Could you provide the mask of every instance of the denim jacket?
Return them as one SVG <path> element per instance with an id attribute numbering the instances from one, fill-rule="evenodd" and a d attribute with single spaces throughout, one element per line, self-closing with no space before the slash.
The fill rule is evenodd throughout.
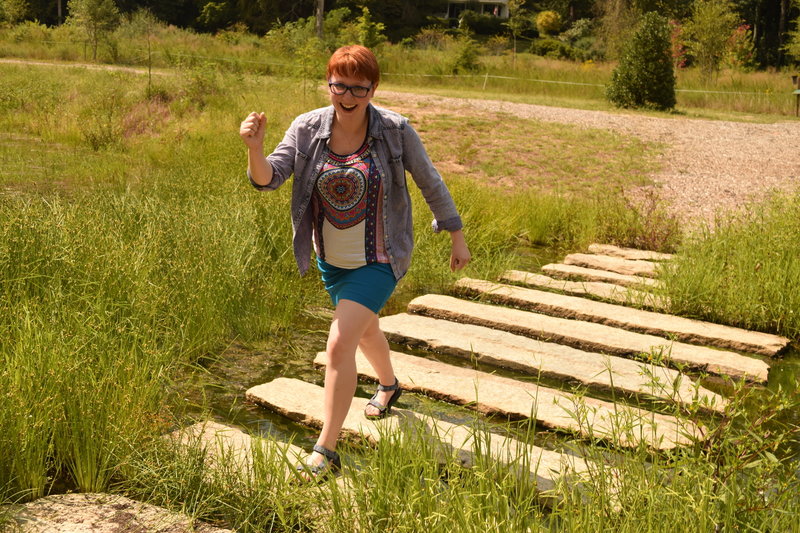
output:
<path id="1" fill-rule="evenodd" d="M 368 108 L 369 115 L 368 140 L 374 160 L 383 181 L 383 223 L 385 246 L 396 280 L 405 275 L 410 265 L 413 243 L 412 209 L 405 174 L 408 170 L 434 215 L 433 231 L 455 231 L 462 228 L 462 222 L 449 191 L 431 161 L 417 133 L 402 115 L 370 104 Z M 302 114 L 293 121 L 281 142 L 267 158 L 273 169 L 273 178 L 268 186 L 259 186 L 250 178 L 251 183 L 259 190 L 275 190 L 293 174 L 291 209 L 293 232 L 293 251 L 301 276 L 309 269 L 312 240 L 312 214 L 311 203 L 313 187 L 324 161 L 334 115 L 334 108 L 330 106 Z"/>

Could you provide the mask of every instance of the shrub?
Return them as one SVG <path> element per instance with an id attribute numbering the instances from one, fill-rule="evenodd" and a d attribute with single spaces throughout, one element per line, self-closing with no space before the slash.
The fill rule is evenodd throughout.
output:
<path id="1" fill-rule="evenodd" d="M 445 50 L 454 40 L 454 38 L 446 33 L 444 28 L 433 26 L 429 26 L 421 29 L 413 38 L 414 45 L 418 48 L 423 49 L 428 49 Z"/>
<path id="2" fill-rule="evenodd" d="M 718 72 L 728 50 L 730 37 L 739 24 L 739 19 L 733 10 L 733 6 L 728 0 L 698 0 L 694 5 L 691 21 L 687 25 L 687 30 L 690 37 L 689 48 L 703 74 L 708 77 Z"/>
<path id="3" fill-rule="evenodd" d="M 618 67 L 613 71 L 611 80 L 606 91 L 607 98 L 616 106 L 638 108 L 643 107 L 664 110 L 674 108 L 676 102 L 675 91 L 675 77 L 671 54 L 670 30 L 666 19 L 653 11 L 644 16 L 642 21 L 630 40 L 626 44 Z"/>
<path id="4" fill-rule="evenodd" d="M 541 38 L 532 40 L 529 50 L 531 54 L 558 59 L 579 60 L 585 59 L 585 55 L 584 51 L 580 50 L 554 38 Z"/>
<path id="5" fill-rule="evenodd" d="M 479 55 L 479 50 L 477 45 L 474 40 L 467 36 L 462 36 L 456 42 L 450 55 L 450 60 L 446 62 L 447 74 L 473 73 L 479 70 L 480 66 L 478 61 Z"/>
<path id="6" fill-rule="evenodd" d="M 535 22 L 537 30 L 541 35 L 549 35 L 557 33 L 561 27 L 562 22 L 559 14 L 554 11 L 547 10 L 539 13 L 536 17 Z"/>
<path id="7" fill-rule="evenodd" d="M 494 35 L 500 33 L 503 28 L 503 23 L 500 18 L 492 15 L 484 14 L 480 14 L 471 10 L 466 10 L 461 13 L 459 21 L 459 29 L 468 30 L 480 35 Z"/>

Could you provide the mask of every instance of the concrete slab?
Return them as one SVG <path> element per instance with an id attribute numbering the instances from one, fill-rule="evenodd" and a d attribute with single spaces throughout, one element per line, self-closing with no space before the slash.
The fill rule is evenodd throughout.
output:
<path id="1" fill-rule="evenodd" d="M 602 255 L 586 254 L 576 254 L 567 255 L 563 261 L 565 264 L 578 266 L 595 269 L 604 270 L 626 275 L 634 275 L 653 278 L 657 276 L 657 264 L 651 261 L 637 260 L 631 260 Z"/>
<path id="2" fill-rule="evenodd" d="M 595 243 L 588 247 L 589 252 L 593 254 L 604 255 L 633 260 L 667 261 L 673 258 L 672 254 L 658 252 L 631 248 L 621 247 L 605 244 L 599 244 Z"/>
<path id="3" fill-rule="evenodd" d="M 23 505 L 15 506 L 9 522 L 3 525 L 6 533 L 108 533 L 131 532 L 166 533 L 234 533 L 229 529 L 223 529 L 195 521 L 187 516 L 153 505 L 137 501 L 118 495 L 98 493 L 73 493 L 47 496 Z"/>
<path id="4" fill-rule="evenodd" d="M 637 333 L 609 326 L 585 321 L 564 319 L 516 309 L 479 303 L 447 296 L 430 294 L 416 298 L 407 306 L 410 312 L 458 322 L 480 325 L 547 341 L 564 344 L 588 351 L 629 356 L 643 354 L 654 354 L 668 364 L 679 365 L 719 375 L 725 375 L 761 383 L 766 383 L 770 366 L 761 360 L 722 350 L 670 341 L 656 336 Z"/>
<path id="5" fill-rule="evenodd" d="M 659 287 L 660 283 L 657 279 L 638 276 L 626 275 L 608 271 L 558 263 L 544 265 L 541 269 L 543 273 L 554 278 L 581 281 L 604 282 L 631 287 L 655 288 Z"/>
<path id="6" fill-rule="evenodd" d="M 456 283 L 456 287 L 470 294 L 481 295 L 496 303 L 518 307 L 558 317 L 589 321 L 637 332 L 672 338 L 688 343 L 715 346 L 720 348 L 769 356 L 774 356 L 789 345 L 790 339 L 780 336 L 671 315 L 595 301 L 588 299 L 467 278 L 463 278 Z"/>
<path id="7" fill-rule="evenodd" d="M 669 300 L 659 295 L 646 291 L 611 283 L 586 281 L 571 281 L 552 278 L 544 275 L 515 270 L 510 270 L 503 273 L 500 278 L 501 281 L 520 284 L 530 287 L 562 292 L 574 296 L 589 296 L 629 306 L 642 307 L 659 310 L 663 310 L 669 308 Z"/>
<path id="8" fill-rule="evenodd" d="M 514 439 L 435 419 L 403 409 L 394 408 L 391 416 L 379 421 L 369 421 L 362 415 L 367 399 L 356 399 L 350 409 L 342 430 L 343 434 L 373 443 L 379 442 L 382 438 L 397 432 L 421 436 L 444 448 L 443 452 L 456 456 L 463 466 L 473 465 L 477 451 L 486 449 L 486 439 L 489 439 L 489 452 L 493 459 L 518 470 L 521 474 L 532 476 L 541 492 L 548 493 L 564 478 L 578 483 L 581 476 L 597 472 L 597 466 L 577 457 L 526 444 Z M 281 378 L 252 388 L 246 392 L 247 399 L 306 425 L 319 428 L 322 424 L 321 416 L 324 393 L 321 387 L 298 380 L 286 378 Z"/>
<path id="9" fill-rule="evenodd" d="M 455 404 L 462 405 L 486 414 L 499 415 L 513 419 L 534 419 L 539 427 L 578 434 L 584 438 L 600 438 L 620 447 L 633 447 L 644 444 L 653 449 L 670 449 L 702 439 L 707 430 L 688 421 L 680 421 L 674 417 L 557 390 L 539 385 L 472 370 L 398 352 L 391 352 L 395 373 L 403 388 Z M 377 381 L 377 376 L 364 355 L 357 351 L 356 360 L 360 375 Z M 316 355 L 315 364 L 324 366 L 326 362 L 325 352 Z"/>
<path id="10" fill-rule="evenodd" d="M 480 326 L 447 321 L 414 314 L 400 314 L 380 318 L 381 328 L 389 340 L 401 344 L 447 354 L 519 371 L 532 375 L 562 380 L 592 389 L 607 392 L 614 390 L 631 395 L 684 405 L 703 405 L 708 411 L 721 412 L 727 402 L 725 398 L 692 382 L 690 378 L 675 370 L 618 357 L 584 351 L 562 345 L 544 342 L 530 338 Z"/>
<path id="11" fill-rule="evenodd" d="M 254 453 L 263 454 L 264 457 L 274 457 L 284 465 L 288 474 L 291 466 L 302 461 L 307 454 L 303 449 L 288 443 L 279 443 L 268 439 L 254 438 L 239 429 L 212 421 L 204 421 L 175 431 L 165 436 L 180 446 L 199 446 L 206 454 L 209 465 L 213 468 L 230 468 L 241 471 L 245 477 L 252 473 L 252 461 Z"/>

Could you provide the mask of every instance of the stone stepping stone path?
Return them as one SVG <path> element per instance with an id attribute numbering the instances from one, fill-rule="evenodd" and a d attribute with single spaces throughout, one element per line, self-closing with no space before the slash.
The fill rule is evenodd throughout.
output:
<path id="1" fill-rule="evenodd" d="M 658 266 L 655 262 L 635 259 L 627 259 L 609 256 L 588 254 L 570 254 L 565 257 L 564 264 L 609 271 L 631 276 L 640 276 L 652 278 L 657 277 L 657 270 Z"/>
<path id="2" fill-rule="evenodd" d="M 424 316 L 403 313 L 380 318 L 381 328 L 389 340 L 394 343 L 446 354 L 519 371 L 526 374 L 560 380 L 604 392 L 616 391 L 645 398 L 650 397 L 687 406 L 697 400 L 713 411 L 721 411 L 727 402 L 723 397 L 695 384 L 676 370 L 619 357 L 584 351 L 558 344 L 546 342 L 486 327 L 442 320 Z"/>
<path id="3" fill-rule="evenodd" d="M 575 296 L 590 296 L 618 303 L 660 310 L 666 310 L 669 306 L 668 299 L 650 292 L 627 286 L 612 283 L 596 281 L 572 281 L 552 278 L 545 275 L 513 270 L 508 270 L 501 275 L 500 280 L 505 282 L 524 285 L 534 288 L 539 288 L 547 290 L 552 290 Z"/>
<path id="4" fill-rule="evenodd" d="M 765 383 L 768 377 L 769 365 L 760 359 L 743 356 L 738 353 L 673 341 L 660 337 L 638 333 L 591 322 L 559 318 L 523 310 L 479 303 L 447 296 L 430 294 L 416 298 L 407 306 L 410 312 L 447 320 L 485 326 L 550 342 L 556 342 L 584 350 L 626 356 L 635 356 L 652 353 L 665 362 L 711 373 Z"/>
<path id="5" fill-rule="evenodd" d="M 589 254 L 568 254 L 562 263 L 544 266 L 544 274 L 516 271 L 504 272 L 501 283 L 465 278 L 456 283 L 457 291 L 492 303 L 434 294 L 419 296 L 409 303 L 407 312 L 381 318 L 381 326 L 390 342 L 461 358 L 465 365 L 448 364 L 419 354 L 391 353 L 396 375 L 405 390 L 470 408 L 483 414 L 533 420 L 538 427 L 603 440 L 616 447 L 646 445 L 652 449 L 669 449 L 701 441 L 710 432 L 705 425 L 623 403 L 634 398 L 663 405 L 672 404 L 713 415 L 724 411 L 728 400 L 678 371 L 683 368 L 765 384 L 770 370 L 765 357 L 775 356 L 788 345 L 789 339 L 631 307 L 665 308 L 667 302 L 649 290 L 659 288 L 658 265 L 673 258 L 668 254 L 598 244 L 589 246 Z M 387 435 L 416 433 L 442 445 L 448 454 L 455 454 L 465 466 L 470 466 L 479 447 L 477 429 L 397 408 L 386 420 L 370 421 L 363 414 L 367 399 L 355 399 L 343 426 L 343 434 L 374 445 Z M 579 476 L 598 468 L 578 457 L 529 445 L 505 436 L 490 434 L 490 454 L 497 462 L 532 465 L 524 474 L 535 478 L 541 491 L 548 491 L 567 476 Z M 246 399 L 315 429 L 322 426 L 323 388 L 294 379 L 280 378 L 247 390 Z M 536 377 L 562 381 L 589 391 L 617 394 L 616 403 L 541 385 Z M 378 381 L 371 366 L 359 351 L 356 363 L 362 378 Z M 506 377 L 471 367 L 469 363 L 501 367 L 523 375 Z M 325 367 L 326 354 L 316 354 L 315 365 Z M 513 461 L 521 453 L 529 460 Z M 298 458 L 301 450 L 291 451 Z"/>
<path id="6" fill-rule="evenodd" d="M 371 421 L 364 418 L 363 411 L 367 404 L 367 399 L 357 399 L 353 401 L 343 427 L 343 435 L 374 444 L 396 432 L 403 434 L 421 434 L 457 457 L 462 465 L 468 467 L 472 465 L 478 450 L 485 450 L 484 434 L 464 425 L 454 424 L 394 407 L 391 415 L 383 420 Z M 520 473 L 530 475 L 536 482 L 539 491 L 544 492 L 550 491 L 565 478 L 578 483 L 581 476 L 599 472 L 598 467 L 580 457 L 544 449 L 501 435 L 489 434 L 489 452 L 493 459 L 515 468 L 527 465 L 529 471 Z M 324 395 L 324 388 L 291 378 L 279 378 L 269 382 L 249 389 L 246 394 L 247 399 L 281 414 L 302 424 L 318 428 L 322 426 L 321 411 Z"/>
<path id="7" fill-rule="evenodd" d="M 287 466 L 287 475 L 291 466 L 300 462 L 308 455 L 303 449 L 291 444 L 280 444 L 270 439 L 255 439 L 237 428 L 211 421 L 204 421 L 175 431 L 165 436 L 180 447 L 189 447 L 198 446 L 204 451 L 209 467 L 218 468 L 224 464 L 226 468 L 232 467 L 248 477 L 252 472 L 252 458 L 254 453 L 260 453 L 268 457 L 280 457 Z M 257 447 L 261 448 L 256 452 Z"/>
<path id="8" fill-rule="evenodd" d="M 608 440 L 618 445 L 634 447 L 644 443 L 655 449 L 670 449 L 691 443 L 693 438 L 701 441 L 707 433 L 706 429 L 690 423 L 681 423 L 674 417 L 587 397 L 582 397 L 536 384 L 494 375 L 397 352 L 392 352 L 392 361 L 396 376 L 404 389 L 475 409 L 485 414 L 497 414 L 514 419 L 534 419 L 539 427 L 576 433 L 585 438 L 593 437 Z M 360 376 L 376 381 L 378 377 L 365 357 L 358 351 L 356 361 Z M 326 354 L 322 351 L 315 360 L 315 364 L 322 366 L 326 365 Z"/>
<path id="9" fill-rule="evenodd" d="M 541 269 L 543 273 L 555 278 L 570 280 L 579 280 L 593 282 L 602 282 L 611 283 L 624 286 L 646 288 L 657 288 L 661 285 L 657 279 L 638 276 L 626 275 L 604 270 L 583 267 L 558 263 L 544 265 Z"/>
<path id="10" fill-rule="evenodd" d="M 686 318 L 595 301 L 588 299 L 467 278 L 463 278 L 456 283 L 456 287 L 469 293 L 483 296 L 492 301 L 558 317 L 594 322 L 636 332 L 674 338 L 687 343 L 709 345 L 731 350 L 774 356 L 787 347 L 790 340 L 784 337 Z"/>
<path id="11" fill-rule="evenodd" d="M 602 255 L 632 260 L 661 261 L 667 261 L 672 259 L 674 255 L 659 252 L 629 248 L 625 248 L 612 245 L 602 244 L 590 244 L 588 249 L 591 254 Z"/>

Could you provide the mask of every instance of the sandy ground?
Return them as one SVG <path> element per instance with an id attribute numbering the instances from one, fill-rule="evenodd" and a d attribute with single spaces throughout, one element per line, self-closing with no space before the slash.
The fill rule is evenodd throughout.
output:
<path id="1" fill-rule="evenodd" d="M 455 113 L 478 111 L 482 113 L 495 111 L 531 119 L 573 125 L 584 128 L 603 129 L 637 137 L 645 141 L 660 143 L 666 147 L 660 158 L 660 169 L 651 176 L 660 197 L 671 212 L 687 223 L 712 222 L 717 212 L 728 213 L 751 202 L 761 200 L 772 191 L 794 191 L 800 188 L 800 120 L 789 119 L 771 124 L 719 121 L 673 117 L 663 118 L 630 113 L 618 113 L 551 107 L 526 104 L 433 96 L 399 92 L 382 91 L 377 95 L 403 107 L 424 102 L 425 106 Z"/>

